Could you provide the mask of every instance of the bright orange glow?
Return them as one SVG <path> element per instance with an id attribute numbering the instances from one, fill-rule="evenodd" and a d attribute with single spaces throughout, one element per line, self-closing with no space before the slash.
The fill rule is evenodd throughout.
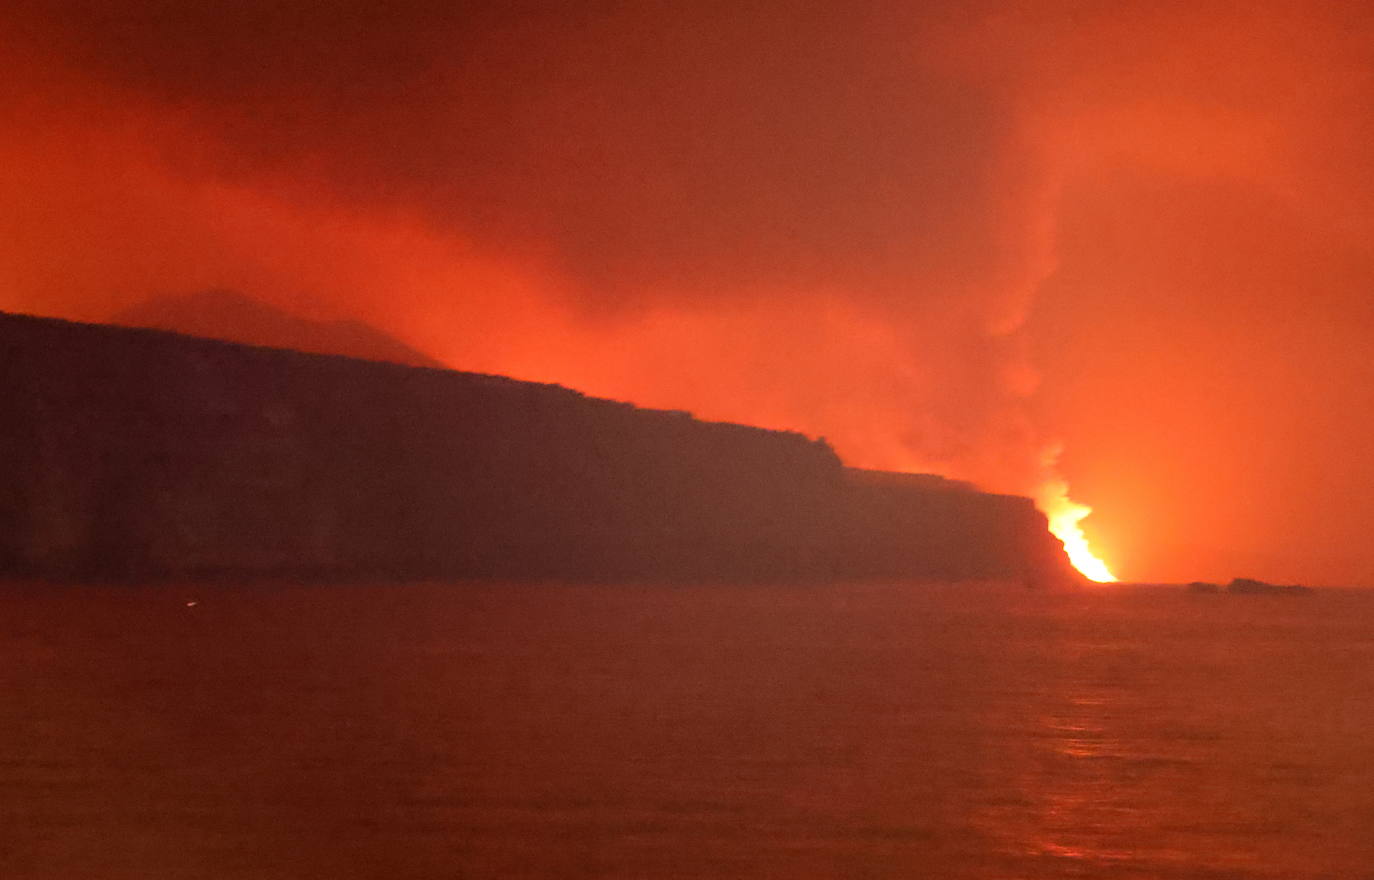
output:
<path id="1" fill-rule="evenodd" d="M 1067 485 L 1062 479 L 1052 479 L 1043 486 L 1036 499 L 1037 505 L 1048 518 L 1050 531 L 1063 543 L 1065 552 L 1073 566 L 1088 579 L 1100 583 L 1112 583 L 1118 580 L 1104 561 L 1094 554 L 1079 523 L 1093 511 L 1091 507 L 1076 502 L 1069 498 Z"/>
<path id="2" fill-rule="evenodd" d="M 989 491 L 1033 497 L 1076 566 L 1094 580 L 1113 579 L 1086 536 L 1133 582 L 1260 580 L 1374 587 L 1374 457 L 1366 447 L 1374 425 L 1374 179 L 1368 160 L 1374 81 L 1366 72 L 1374 5 L 1262 0 L 1257 3 L 988 3 L 988 14 L 952 16 L 939 4 L 740 4 L 619 4 L 607 15 L 555 12 L 510 20 L 496 4 L 393 3 L 375 20 L 364 4 L 318 4 L 278 22 L 280 3 L 244 2 L 228 17 L 212 4 L 76 4 L 37 0 L 0 5 L 0 309 L 100 322 L 151 298 L 227 287 L 309 321 L 362 321 L 455 368 L 562 384 L 595 396 L 827 438 L 846 465 L 948 475 Z M 1062 473 L 1039 456 L 1051 436 L 1074 450 Z"/>

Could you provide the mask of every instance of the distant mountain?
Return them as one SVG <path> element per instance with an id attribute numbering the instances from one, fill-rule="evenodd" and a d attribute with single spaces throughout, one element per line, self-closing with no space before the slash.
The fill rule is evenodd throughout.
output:
<path id="1" fill-rule="evenodd" d="M 356 321 L 321 322 L 302 318 L 280 310 L 234 291 L 216 289 L 189 294 L 155 298 L 113 315 L 109 323 L 124 326 L 166 330 L 193 336 L 221 339 L 261 346 L 434 368 L 447 368 L 444 364 L 367 324 Z"/>

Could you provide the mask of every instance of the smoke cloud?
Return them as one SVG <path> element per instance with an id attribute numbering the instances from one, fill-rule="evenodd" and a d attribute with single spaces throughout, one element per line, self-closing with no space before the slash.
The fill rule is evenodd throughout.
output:
<path id="1" fill-rule="evenodd" d="M 21 1 L 0 14 L 7 82 L 1 87 L 0 196 L 0 307 L 97 321 L 153 294 L 230 286 L 307 317 L 364 319 L 454 366 L 561 383 L 602 395 L 826 436 L 851 464 L 940 472 L 1002 491 L 1036 492 L 1051 440 L 1065 441 L 1062 467 L 1098 513 L 1084 527 L 1132 577 L 1262 576 L 1361 581 L 1374 567 L 1328 534 L 1374 511 L 1345 488 L 1374 474 L 1363 454 L 1342 467 L 1308 465 L 1372 426 L 1349 413 L 1366 402 L 1362 333 L 1368 332 L 1374 182 L 1362 153 L 1374 128 L 1367 13 L 1313 4 L 953 3 L 583 3 L 573 10 L 515 3 L 52 2 Z M 1299 535 L 1293 559 L 1264 557 L 1276 534 Z M 1315 485 L 1346 499 L 1338 513 L 1303 497 Z"/>

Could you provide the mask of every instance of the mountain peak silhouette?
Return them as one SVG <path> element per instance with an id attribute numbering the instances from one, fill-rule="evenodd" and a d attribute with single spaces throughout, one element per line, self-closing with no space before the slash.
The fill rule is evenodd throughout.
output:
<path id="1" fill-rule="evenodd" d="M 300 317 L 261 302 L 236 291 L 216 288 L 187 294 L 155 297 L 111 316 L 110 324 L 164 330 L 193 336 L 220 339 L 254 345 L 322 354 L 330 354 L 414 366 L 447 369 L 446 365 L 367 324 L 356 320 L 316 321 Z"/>

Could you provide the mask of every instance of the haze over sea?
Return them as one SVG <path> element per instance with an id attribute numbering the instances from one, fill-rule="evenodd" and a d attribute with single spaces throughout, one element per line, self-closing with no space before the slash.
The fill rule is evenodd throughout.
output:
<path id="1" fill-rule="evenodd" d="M 1374 592 L 1326 591 L 1305 597 L 1200 596 L 1150 588 L 1103 588 L 1056 594 L 984 586 L 614 587 L 485 584 L 384 586 L 221 585 L 111 588 L 10 584 L 0 591 L 0 876 L 8 878 L 354 878 L 505 877 L 1374 878 Z"/>

